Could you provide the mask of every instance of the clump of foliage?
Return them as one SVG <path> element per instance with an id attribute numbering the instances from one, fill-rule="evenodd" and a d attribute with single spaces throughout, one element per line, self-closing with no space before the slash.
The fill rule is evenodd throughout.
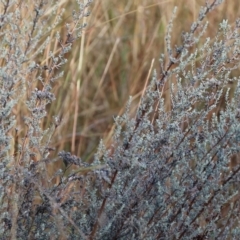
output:
<path id="1" fill-rule="evenodd" d="M 0 72 L 1 86 L 1 102 L 0 121 L 1 131 L 0 152 L 1 156 L 0 169 L 0 239 L 168 239 L 237 239 L 240 233 L 239 216 L 239 190 L 240 168 L 239 159 L 240 125 L 239 118 L 240 78 L 234 75 L 240 64 L 240 19 L 236 20 L 234 27 L 230 26 L 227 20 L 221 21 L 215 39 L 205 38 L 204 34 L 207 27 L 205 19 L 222 1 L 214 0 L 203 7 L 196 22 L 191 25 L 189 32 L 183 32 L 181 46 L 171 47 L 171 33 L 173 29 L 173 18 L 169 24 L 166 39 L 168 56 L 160 56 L 161 74 L 154 73 L 152 80 L 141 99 L 135 118 L 129 116 L 130 100 L 123 115 L 115 118 L 115 132 L 111 148 L 107 150 L 102 141 L 92 163 L 86 163 L 80 158 L 64 151 L 57 154 L 66 167 L 57 170 L 52 176 L 47 170 L 48 164 L 56 160 L 48 156 L 51 146 L 51 138 L 60 123 L 60 118 L 54 117 L 51 127 L 44 129 L 42 124 L 47 114 L 47 106 L 56 98 L 51 91 L 53 85 L 62 75 L 58 71 L 66 61 L 64 57 L 69 52 L 85 26 L 81 24 L 81 19 L 88 15 L 87 9 L 91 1 L 79 4 L 79 9 L 73 12 L 71 23 L 66 24 L 67 36 L 55 35 L 60 48 L 56 51 L 49 52 L 49 58 L 42 65 L 33 60 L 40 58 L 43 50 L 52 43 L 48 36 L 61 20 L 61 14 L 57 13 L 56 22 L 50 22 L 47 11 L 53 12 L 58 3 L 41 0 L 35 1 L 34 9 L 29 9 L 27 3 L 7 0 L 2 3 L 3 11 L 0 21 L 1 35 L 1 68 Z M 18 104 L 25 104 L 28 112 L 19 119 Z M 165 105 L 166 91 L 170 92 L 170 105 Z M 32 11 L 27 20 L 25 16 L 27 10 Z"/>

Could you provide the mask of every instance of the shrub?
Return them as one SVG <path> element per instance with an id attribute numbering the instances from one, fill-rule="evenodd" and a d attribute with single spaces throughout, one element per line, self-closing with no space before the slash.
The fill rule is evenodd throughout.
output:
<path id="1" fill-rule="evenodd" d="M 64 38 L 57 32 L 56 39 L 60 47 L 58 51 L 49 53 L 49 59 L 43 60 L 44 64 L 35 63 L 34 59 L 41 59 L 42 52 L 47 46 L 51 46 L 51 38 L 46 38 L 61 20 L 59 13 L 52 24 L 46 12 L 54 10 L 58 3 L 39 0 L 35 2 L 35 7 L 27 12 L 28 4 L 9 0 L 2 3 L 4 12 L 1 16 L 1 118 L 1 166 L 0 204 L 1 218 L 0 239 L 199 239 L 237 239 L 240 233 L 239 218 L 239 200 L 238 183 L 240 176 L 239 153 L 240 130 L 239 111 L 240 84 L 235 70 L 239 68 L 240 38 L 239 32 L 240 20 L 236 20 L 235 26 L 231 27 L 226 19 L 221 22 L 214 40 L 203 37 L 208 24 L 203 21 L 222 1 L 214 0 L 203 7 L 196 22 L 191 25 L 189 32 L 182 33 L 182 46 L 171 47 L 171 34 L 173 27 L 173 18 L 169 24 L 166 39 L 168 56 L 160 56 L 161 74 L 155 73 L 141 100 L 135 119 L 129 116 L 131 97 L 124 114 L 115 118 L 115 132 L 111 148 L 107 149 L 101 141 L 92 163 L 86 163 L 80 158 L 62 150 L 58 155 L 66 167 L 60 168 L 51 176 L 47 170 L 48 164 L 56 160 L 48 157 L 48 153 L 51 149 L 51 138 L 60 123 L 60 119 L 56 116 L 48 129 L 43 128 L 44 119 L 47 115 L 47 107 L 55 98 L 51 92 L 52 84 L 62 75 L 57 71 L 66 61 L 63 57 L 71 50 L 71 46 L 80 35 L 84 25 L 80 24 L 82 17 L 89 15 L 86 11 L 91 1 L 79 5 L 79 11 L 73 12 L 72 23 L 66 24 L 67 34 Z M 26 106 L 24 117 L 20 119 L 18 109 L 20 103 Z M 166 99 L 169 95 L 171 104 L 166 105 Z"/>

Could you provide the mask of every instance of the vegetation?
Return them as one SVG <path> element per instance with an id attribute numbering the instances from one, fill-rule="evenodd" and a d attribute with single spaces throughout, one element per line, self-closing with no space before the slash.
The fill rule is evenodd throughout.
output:
<path id="1" fill-rule="evenodd" d="M 80 1 L 53 1 L 38 0 L 34 1 L 6 0 L 1 2 L 0 28 L 1 32 L 0 105 L 0 157 L 0 239 L 147 239 L 237 239 L 240 234 L 239 216 L 240 142 L 239 102 L 240 96 L 239 70 L 240 36 L 240 20 L 236 18 L 238 9 L 237 1 L 230 5 L 220 0 L 202 1 L 202 7 L 198 6 L 196 1 L 184 1 L 192 4 L 187 5 L 180 1 L 130 1 Z M 177 11 L 174 4 L 181 5 Z"/>

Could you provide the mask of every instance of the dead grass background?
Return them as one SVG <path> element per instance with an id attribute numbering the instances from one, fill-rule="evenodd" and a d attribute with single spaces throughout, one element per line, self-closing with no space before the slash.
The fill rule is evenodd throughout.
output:
<path id="1" fill-rule="evenodd" d="M 54 84 L 54 92 L 57 99 L 49 108 L 49 115 L 44 124 L 46 128 L 52 122 L 52 116 L 62 115 L 62 122 L 52 140 L 52 146 L 57 150 L 51 154 L 55 155 L 63 149 L 79 156 L 86 161 L 90 162 L 101 138 L 108 147 L 111 143 L 111 137 L 113 133 L 113 117 L 122 114 L 129 96 L 133 96 L 132 112 L 133 116 L 144 87 L 148 79 L 148 73 L 156 69 L 159 74 L 159 57 L 161 53 L 166 53 L 165 36 L 168 23 L 171 17 L 174 6 L 178 7 L 177 14 L 174 24 L 172 35 L 172 45 L 181 44 L 181 32 L 188 30 L 197 17 L 200 6 L 204 5 L 205 0 L 118 0 L 95 0 L 91 6 L 91 14 L 86 20 L 88 25 L 81 39 L 74 43 L 74 47 L 68 57 L 68 62 L 64 67 L 64 77 Z M 237 0 L 227 1 L 206 17 L 210 24 L 206 33 L 214 42 L 214 36 L 222 19 L 228 19 L 232 25 L 240 14 L 240 8 Z M 62 4 L 66 9 L 64 17 L 67 18 L 74 7 L 75 1 L 63 0 Z M 64 36 L 64 25 L 58 27 Z M 52 48 L 57 46 L 53 38 Z M 50 49 L 46 49 L 45 55 L 47 56 Z"/>

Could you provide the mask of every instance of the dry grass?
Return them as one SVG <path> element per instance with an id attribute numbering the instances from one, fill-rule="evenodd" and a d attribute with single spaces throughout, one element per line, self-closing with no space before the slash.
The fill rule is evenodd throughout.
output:
<path id="1" fill-rule="evenodd" d="M 50 128 L 54 116 L 60 116 L 61 124 L 54 133 L 49 147 L 56 148 L 51 154 L 52 159 L 62 150 L 68 151 L 80 157 L 85 161 L 91 161 L 101 138 L 109 148 L 114 130 L 113 117 L 123 113 L 129 96 L 133 96 L 133 103 L 131 109 L 131 114 L 133 118 L 140 102 L 139 101 L 145 90 L 155 68 L 159 78 L 161 76 L 159 60 L 160 53 L 167 55 L 165 37 L 167 26 L 170 20 L 174 6 L 179 6 L 174 24 L 172 35 L 172 46 L 181 45 L 181 32 L 189 30 L 191 25 L 197 17 L 200 5 L 204 5 L 205 0 L 135 0 L 131 1 L 123 0 L 95 0 L 91 7 L 91 16 L 83 20 L 88 22 L 88 26 L 83 33 L 82 38 L 74 43 L 73 49 L 66 57 L 69 61 L 64 67 L 64 77 L 53 83 L 53 89 L 56 99 L 48 108 L 49 113 L 43 123 L 43 129 Z M 238 1 L 233 1 L 230 5 L 228 1 L 207 16 L 210 25 L 206 34 L 213 41 L 216 34 L 219 22 L 227 18 L 232 25 L 240 12 Z M 57 26 L 50 34 L 51 43 L 37 61 L 41 66 L 50 65 L 50 51 L 57 52 L 61 49 L 55 37 L 56 31 L 60 31 L 62 38 L 66 38 L 65 24 L 74 8 L 75 0 L 60 0 L 60 5 L 66 8 L 63 18 L 63 23 Z M 19 161 L 22 157 L 23 151 L 18 151 L 18 140 L 22 139 L 23 149 L 28 138 L 26 129 L 21 129 L 12 133 L 14 145 L 11 153 L 17 160 L 18 165 L 22 165 Z M 59 161 L 57 167 L 55 162 L 49 163 L 48 170 L 42 175 L 43 183 L 50 184 L 45 180 L 50 179 L 55 172 L 55 168 L 65 168 L 64 163 Z M 27 110 L 25 104 L 17 104 L 14 110 L 19 126 L 25 127 L 22 120 L 23 116 L 27 115 Z M 23 101 L 29 97 L 36 87 L 45 88 L 36 79 L 35 75 L 29 75 L 27 93 Z M 28 19 L 34 10 L 32 5 L 22 13 L 22 19 Z M 72 191 L 72 185 L 68 185 L 64 193 L 63 202 L 69 191 Z M 50 17 L 51 21 L 55 22 L 50 8 L 44 17 Z M 12 229 L 17 229 L 17 215 L 12 219 L 15 225 Z M 167 86 L 163 95 L 168 101 L 169 97 Z M 45 80 L 49 81 L 47 70 L 43 75 Z M 12 193 L 17 191 L 13 184 Z M 35 156 L 39 161 L 43 156 Z M 59 177 L 52 179 L 58 183 Z M 35 203 L 39 204 L 38 194 Z M 4 66 L 5 62 L 0 62 L 0 66 Z M 72 169 L 67 168 L 65 174 Z M 48 138 L 47 133 L 42 139 Z M 62 9 L 58 8 L 59 15 Z M 17 212 L 17 207 L 12 211 Z M 34 149 L 33 152 L 41 152 Z M 83 169 L 87 171 L 92 168 Z M 18 233 L 14 232 L 13 237 Z M 15 199 L 11 202 L 15 203 Z"/>
<path id="2" fill-rule="evenodd" d="M 190 28 L 192 23 L 196 18 L 200 7 L 206 0 L 136 0 L 132 1 L 122 0 L 95 0 L 92 6 L 91 15 L 87 18 L 88 26 L 81 40 L 75 43 L 74 49 L 68 57 L 69 61 L 65 66 L 65 77 L 55 84 L 54 89 L 57 99 L 49 109 L 50 113 L 46 125 L 52 121 L 52 116 L 58 114 L 62 116 L 62 124 L 52 141 L 52 145 L 56 148 L 56 153 L 63 149 L 70 151 L 88 161 L 92 158 L 100 139 L 103 138 L 107 145 L 111 145 L 111 136 L 113 132 L 113 117 L 122 113 L 129 95 L 133 96 L 134 102 L 132 109 L 133 116 L 145 85 L 148 80 L 148 73 L 155 68 L 160 75 L 158 59 L 161 53 L 166 53 L 165 39 L 166 27 L 171 17 L 174 6 L 178 6 L 177 16 L 174 23 L 174 30 L 172 34 L 172 46 L 181 43 L 181 32 Z M 211 37 L 216 33 L 220 20 L 228 18 L 231 24 L 240 12 L 238 1 L 227 1 L 207 17 L 210 23 L 206 34 Z M 74 8 L 74 4 L 69 4 L 67 0 L 62 2 L 68 10 Z M 55 41 L 51 47 L 57 48 Z M 46 57 L 50 49 L 46 49 Z M 155 58 L 153 67 L 151 64 Z"/>

